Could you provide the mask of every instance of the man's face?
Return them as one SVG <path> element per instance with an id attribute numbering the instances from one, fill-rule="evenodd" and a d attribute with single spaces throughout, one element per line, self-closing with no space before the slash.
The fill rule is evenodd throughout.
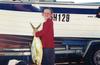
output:
<path id="1" fill-rule="evenodd" d="M 97 14 L 100 15 L 100 13 Z"/>
<path id="2" fill-rule="evenodd" d="M 51 10 L 47 9 L 45 9 L 43 13 L 44 18 L 47 19 L 51 18 L 52 16 Z"/>

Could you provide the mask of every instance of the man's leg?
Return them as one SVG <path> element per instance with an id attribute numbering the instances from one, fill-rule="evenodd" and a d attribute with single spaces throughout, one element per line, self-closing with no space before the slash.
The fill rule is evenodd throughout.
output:
<path id="1" fill-rule="evenodd" d="M 43 56 L 42 65 L 54 65 L 55 61 L 55 56 L 54 49 L 50 48 L 46 48 L 44 49 L 43 50 Z"/>

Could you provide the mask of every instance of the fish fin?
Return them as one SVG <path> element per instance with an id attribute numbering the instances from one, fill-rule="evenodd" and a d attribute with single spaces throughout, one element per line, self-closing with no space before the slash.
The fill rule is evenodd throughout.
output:
<path id="1" fill-rule="evenodd" d="M 38 30 L 40 28 L 41 24 L 40 24 L 35 28 Z"/>

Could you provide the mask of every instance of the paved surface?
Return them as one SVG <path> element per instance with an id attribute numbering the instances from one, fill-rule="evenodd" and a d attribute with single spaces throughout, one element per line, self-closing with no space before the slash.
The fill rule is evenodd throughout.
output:
<path id="1" fill-rule="evenodd" d="M 55 64 L 58 65 L 86 65 L 84 64 Z"/>
<path id="2" fill-rule="evenodd" d="M 86 65 L 82 62 L 79 63 L 75 62 L 66 62 L 64 63 L 57 63 L 54 65 Z"/>

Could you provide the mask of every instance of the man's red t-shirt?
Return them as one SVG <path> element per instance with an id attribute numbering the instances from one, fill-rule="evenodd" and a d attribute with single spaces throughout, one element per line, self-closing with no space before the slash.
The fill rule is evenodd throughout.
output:
<path id="1" fill-rule="evenodd" d="M 54 34 L 53 23 L 52 19 L 48 19 L 47 21 L 43 23 L 43 29 L 40 31 L 36 32 L 35 36 L 36 34 L 36 37 L 40 37 L 41 40 L 43 45 L 43 48 L 54 48 Z"/>

